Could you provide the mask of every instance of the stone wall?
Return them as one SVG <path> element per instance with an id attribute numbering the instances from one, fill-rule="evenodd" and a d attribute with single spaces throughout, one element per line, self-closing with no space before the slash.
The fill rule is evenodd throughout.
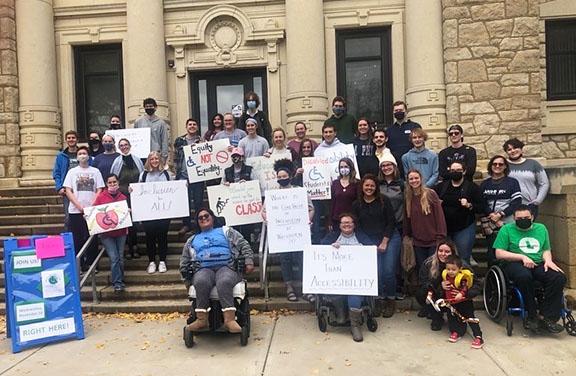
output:
<path id="1" fill-rule="evenodd" d="M 541 87 L 539 21 L 539 0 L 443 0 L 443 39 L 448 123 L 460 123 L 466 132 L 465 142 L 477 149 L 479 159 L 487 159 L 493 155 L 502 153 L 502 143 L 512 136 L 517 137 L 526 142 L 525 155 L 539 156 L 542 141 L 541 130 Z"/>
<path id="2" fill-rule="evenodd" d="M 18 86 L 16 44 L 15 7 L 14 0 L 0 0 L 0 185 L 17 186 L 17 179 L 21 174 L 20 144 L 18 120 Z"/>

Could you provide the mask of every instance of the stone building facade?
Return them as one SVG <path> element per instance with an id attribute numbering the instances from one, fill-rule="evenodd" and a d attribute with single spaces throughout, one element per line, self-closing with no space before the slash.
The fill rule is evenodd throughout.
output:
<path id="1" fill-rule="evenodd" d="M 446 145 L 446 125 L 459 122 L 465 130 L 467 143 L 477 148 L 482 171 L 487 158 L 502 151 L 502 143 L 512 135 L 526 142 L 526 155 L 542 159 L 553 181 L 549 207 L 544 206 L 541 218 L 551 226 L 563 227 L 558 233 L 576 234 L 576 217 L 569 211 L 555 209 L 571 201 L 576 181 L 571 169 L 576 159 L 576 100 L 548 100 L 547 95 L 546 23 L 551 20 L 576 19 L 576 0 L 238 0 L 234 2 L 209 0 L 0 0 L 0 187 L 50 185 L 52 164 L 66 130 L 79 129 L 78 60 L 79 50 L 117 45 L 121 58 L 122 112 L 129 127 L 142 112 L 142 98 L 155 97 L 159 105 L 158 114 L 171 124 L 171 139 L 185 132 L 184 121 L 202 106 L 199 75 L 208 79 L 233 72 L 257 71 L 265 85 L 261 86 L 272 125 L 285 127 L 290 135 L 295 121 L 305 120 L 312 135 L 319 136 L 322 123 L 330 114 L 331 98 L 341 93 L 343 75 L 341 50 L 346 32 L 369 33 L 382 31 L 390 49 L 381 53 L 381 62 L 389 67 L 384 83 L 390 95 L 383 108 L 389 111 L 392 100 L 403 99 L 408 103 L 410 117 L 424 126 L 431 135 L 428 146 L 437 151 Z M 573 277 L 571 282 L 576 288 L 576 255 L 564 254 L 561 261 Z M 557 242 L 576 249 L 576 245 L 570 236 Z"/>

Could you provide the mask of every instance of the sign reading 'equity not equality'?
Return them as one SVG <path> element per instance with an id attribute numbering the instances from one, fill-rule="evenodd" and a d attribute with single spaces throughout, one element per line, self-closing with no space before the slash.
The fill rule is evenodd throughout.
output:
<path id="1" fill-rule="evenodd" d="M 224 174 L 224 169 L 232 165 L 228 149 L 230 144 L 228 139 L 192 144 L 184 147 L 185 162 L 188 174 L 189 182 L 193 183 L 196 182 L 205 181 L 217 178 L 222 178 Z"/>

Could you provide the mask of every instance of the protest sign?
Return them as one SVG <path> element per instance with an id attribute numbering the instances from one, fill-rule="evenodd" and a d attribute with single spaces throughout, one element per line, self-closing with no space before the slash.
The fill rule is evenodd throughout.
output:
<path id="1" fill-rule="evenodd" d="M 126 199 L 121 201 L 115 202 L 89 207 L 84 208 L 84 214 L 90 235 L 94 235 L 119 229 L 131 227 L 132 223 Z"/>
<path id="2" fill-rule="evenodd" d="M 331 177 L 332 165 L 328 163 L 328 158 L 309 157 L 307 158 L 302 158 L 303 176 L 303 185 L 307 190 L 308 194 L 312 200 L 326 200 L 331 198 Z"/>
<path id="3" fill-rule="evenodd" d="M 227 225 L 231 226 L 262 222 L 262 204 L 259 181 L 248 181 L 240 183 L 233 183 L 228 186 L 222 185 L 211 186 L 207 187 L 208 197 L 210 208 L 219 216 L 225 217 Z"/>
<path id="4" fill-rule="evenodd" d="M 288 153 L 286 154 L 274 154 L 269 157 L 263 157 L 265 156 L 247 158 L 245 164 L 252 167 L 252 176 L 253 180 L 258 180 L 260 183 L 260 188 L 263 194 L 267 190 L 280 188 L 277 182 L 276 172 L 274 170 L 274 164 L 276 160 L 283 159 L 291 159 L 291 155 Z"/>
<path id="5" fill-rule="evenodd" d="M 116 149 L 118 151 L 120 150 L 118 145 L 120 139 L 124 138 L 128 140 L 131 144 L 131 148 L 130 152 L 134 155 L 139 158 L 147 158 L 150 152 L 150 128 L 127 128 L 129 129 L 108 130 L 104 133 L 113 137 L 115 141 Z"/>
<path id="6" fill-rule="evenodd" d="M 183 148 L 184 152 L 189 181 L 191 183 L 210 180 L 216 178 L 220 178 L 224 176 L 224 169 L 232 165 L 232 161 L 228 151 L 230 143 L 227 138 L 222 140 L 218 140 L 188 145 Z"/>
<path id="7" fill-rule="evenodd" d="M 132 221 L 143 221 L 159 219 L 188 217 L 190 215 L 189 208 L 188 192 L 187 188 L 186 181 L 182 180 L 177 181 L 138 183 L 129 184 L 132 189 L 131 197 L 132 209 Z"/>
<path id="8" fill-rule="evenodd" d="M 359 170 L 355 155 L 354 146 L 351 144 L 339 144 L 333 147 L 329 148 L 316 149 L 315 153 L 315 157 L 322 158 L 326 159 L 331 166 L 331 176 L 332 180 L 337 179 L 339 175 L 338 166 L 339 162 L 341 158 L 349 158 L 353 161 L 356 172 L 356 178 L 360 180 Z"/>
<path id="9" fill-rule="evenodd" d="M 376 246 L 343 246 L 336 248 L 329 245 L 324 246 L 314 245 L 309 250 L 304 252 L 303 261 L 303 279 L 302 286 L 304 294 L 323 294 L 346 295 L 378 296 L 377 264 L 377 251 Z"/>
<path id="10" fill-rule="evenodd" d="M 308 208 L 308 200 L 307 193 L 305 188 L 290 188 L 288 189 L 269 190 L 265 192 L 265 204 L 267 221 L 269 249 L 270 253 L 276 253 L 307 250 L 311 245 L 311 241 Z"/>

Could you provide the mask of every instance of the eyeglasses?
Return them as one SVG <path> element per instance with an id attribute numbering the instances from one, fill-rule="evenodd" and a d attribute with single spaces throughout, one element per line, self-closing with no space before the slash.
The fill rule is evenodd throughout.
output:
<path id="1" fill-rule="evenodd" d="M 497 167 L 505 166 L 505 163 L 494 162 L 493 161 L 492 166 Z"/>
<path id="2" fill-rule="evenodd" d="M 198 220 L 201 221 L 207 220 L 211 217 L 210 216 L 209 214 L 204 214 L 206 215 L 200 215 L 198 216 Z"/>
<path id="3" fill-rule="evenodd" d="M 451 136 L 455 136 L 460 135 L 460 132 L 449 132 L 450 137 Z"/>

